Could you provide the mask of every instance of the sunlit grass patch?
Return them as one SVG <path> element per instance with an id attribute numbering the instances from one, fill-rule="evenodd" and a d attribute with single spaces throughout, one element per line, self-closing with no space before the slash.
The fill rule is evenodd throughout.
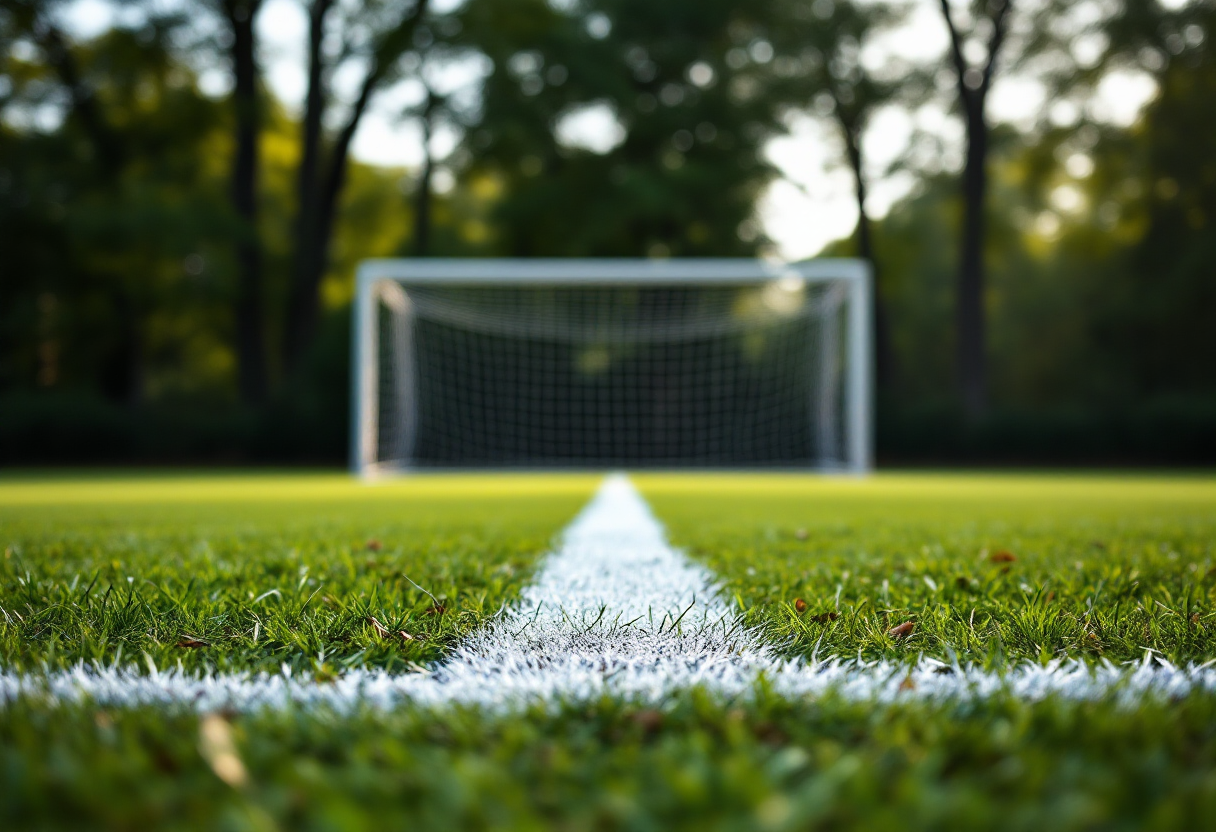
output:
<path id="1" fill-rule="evenodd" d="M 790 655 L 914 659 L 920 655 L 990 664 L 1063 658 L 1133 660 L 1151 649 L 1180 664 L 1216 658 L 1216 480 L 1205 476 L 933 475 L 881 475 L 863 480 L 776 475 L 642 476 L 636 479 L 674 541 L 715 570 L 751 625 L 760 627 Z"/>
<path id="2" fill-rule="evenodd" d="M 0 481 L 0 663 L 12 670 L 67 666 L 83 660 L 219 670 L 277 670 L 282 664 L 325 678 L 353 665 L 397 669 L 437 660 L 464 633 L 482 623 L 527 584 L 535 562 L 593 491 L 597 477 L 420 476 L 364 486 L 342 475 L 150 475 L 6 478 Z"/>

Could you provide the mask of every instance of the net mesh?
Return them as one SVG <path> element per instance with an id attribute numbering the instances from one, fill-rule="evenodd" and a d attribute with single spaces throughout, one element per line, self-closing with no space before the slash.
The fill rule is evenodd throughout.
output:
<path id="1" fill-rule="evenodd" d="M 376 461 L 385 466 L 433 467 L 778 466 L 836 465 L 843 457 L 842 402 L 844 285 L 785 279 L 764 284 L 730 285 L 507 287 L 404 285 L 379 295 Z"/>

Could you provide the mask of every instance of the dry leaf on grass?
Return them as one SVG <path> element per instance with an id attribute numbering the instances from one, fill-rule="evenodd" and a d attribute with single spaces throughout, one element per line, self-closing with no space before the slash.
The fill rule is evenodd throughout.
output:
<path id="1" fill-rule="evenodd" d="M 373 538 L 367 541 L 365 545 L 366 549 L 373 552 L 378 552 L 382 550 L 383 546 L 380 540 Z"/>
<path id="2" fill-rule="evenodd" d="M 838 612 L 830 611 L 812 617 L 812 620 L 818 623 L 823 624 L 835 621 L 840 617 Z"/>
<path id="3" fill-rule="evenodd" d="M 391 635 L 390 631 L 373 616 L 368 616 L 366 619 L 367 623 L 371 625 L 379 638 L 386 638 Z"/>
<path id="4" fill-rule="evenodd" d="M 1000 550 L 990 555 L 989 560 L 994 563 L 1010 563 L 1017 560 L 1016 556 L 1011 552 L 1007 550 Z"/>
<path id="5" fill-rule="evenodd" d="M 238 754 L 229 722 L 221 716 L 213 713 L 202 718 L 199 727 L 199 751 L 218 778 L 234 788 L 242 788 L 247 782 L 248 778 L 246 770 Z"/>
<path id="6" fill-rule="evenodd" d="M 912 633 L 915 627 L 915 622 L 907 621 L 893 627 L 888 631 L 888 635 L 893 638 L 900 639 L 907 637 Z"/>
<path id="7" fill-rule="evenodd" d="M 633 720 L 646 734 L 652 734 L 661 728 L 663 721 L 663 716 L 660 711 L 653 709 L 646 709 L 637 712 L 631 716 Z"/>
<path id="8" fill-rule="evenodd" d="M 403 641 L 411 641 L 416 640 L 414 636 L 403 630 L 399 630 L 395 634 L 386 627 L 373 616 L 368 616 L 366 620 L 376 633 L 378 638 L 384 639 L 395 635 Z"/>

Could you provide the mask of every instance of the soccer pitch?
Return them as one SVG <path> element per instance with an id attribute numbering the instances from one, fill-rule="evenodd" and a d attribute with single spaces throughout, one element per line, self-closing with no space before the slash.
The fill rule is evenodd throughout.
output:
<path id="1" fill-rule="evenodd" d="M 1210 477 L 910 474 L 840 479 L 791 475 L 641 474 L 607 483 L 592 475 L 427 475 L 364 486 L 337 475 L 10 476 L 0 481 L 0 672 L 2 676 L 0 820 L 13 827 L 456 828 L 1059 828 L 1197 828 L 1216 820 L 1216 678 L 1205 664 L 1216 657 L 1216 483 Z"/>

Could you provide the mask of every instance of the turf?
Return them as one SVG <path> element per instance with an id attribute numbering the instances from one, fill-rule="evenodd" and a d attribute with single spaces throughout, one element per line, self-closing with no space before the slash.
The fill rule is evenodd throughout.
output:
<path id="1" fill-rule="evenodd" d="M 1025 703 L 1004 697 L 966 703 L 910 701 L 884 707 L 841 700 L 783 701 L 760 690 L 755 698 L 730 703 L 689 690 L 657 709 L 610 701 L 555 706 L 500 718 L 469 710 L 285 711 L 238 714 L 10 701 L 0 705 L 0 828 L 452 829 L 1198 829 L 1216 822 L 1216 697 L 1199 693 L 1175 700 Z M 595 476 L 421 477 L 364 488 L 339 475 L 166 475 L 0 477 L 0 666 L 35 673 L 83 660 L 205 669 L 277 669 L 283 662 L 324 682 L 354 665 L 393 668 L 432 661 L 519 591 L 553 538 L 595 488 Z M 1216 483 L 1207 477 L 884 475 L 863 481 L 787 476 L 636 476 L 636 480 L 676 542 L 716 571 L 746 617 L 789 653 L 912 659 L 922 652 L 991 664 L 1056 657 L 1138 659 L 1147 646 L 1179 661 L 1211 659 Z M 916 622 L 911 635 L 894 639 L 886 631 L 904 621 Z"/>
<path id="2" fill-rule="evenodd" d="M 0 482 L 0 664 L 12 670 L 70 666 L 82 661 L 223 670 L 277 670 L 283 665 L 325 678 L 354 665 L 403 670 L 412 664 L 436 661 L 463 634 L 510 601 L 529 578 L 537 559 L 595 489 L 596 477 L 423 477 L 364 487 L 343 476 L 147 476 L 9 479 Z"/>
<path id="3" fill-rule="evenodd" d="M 540 710 L 506 720 L 463 711 L 436 716 L 409 710 L 341 716 L 275 712 L 231 718 L 133 710 L 107 712 L 77 707 L 53 713 L 19 704 L 0 713 L 0 824 L 7 828 L 383 830 L 516 829 L 740 830 L 853 829 L 876 830 L 1191 830 L 1209 828 L 1216 813 L 1216 701 L 1209 697 L 1146 705 L 1130 715 L 1112 704 L 988 702 L 969 708 L 903 704 L 880 710 L 831 699 L 816 703 L 765 702 L 741 709 L 690 694 L 679 696 L 660 712 L 605 701 L 574 709 Z"/>
<path id="4" fill-rule="evenodd" d="M 789 655 L 914 661 L 922 655 L 989 666 L 1060 659 L 1136 661 L 1149 649 L 1179 665 L 1216 659 L 1216 480 L 1209 477 L 1037 475 L 889 475 L 855 481 L 786 476 L 636 477 L 675 542 L 715 571 L 751 626 L 759 627 Z M 911 632 L 901 637 L 892 629 L 910 623 Z"/>

